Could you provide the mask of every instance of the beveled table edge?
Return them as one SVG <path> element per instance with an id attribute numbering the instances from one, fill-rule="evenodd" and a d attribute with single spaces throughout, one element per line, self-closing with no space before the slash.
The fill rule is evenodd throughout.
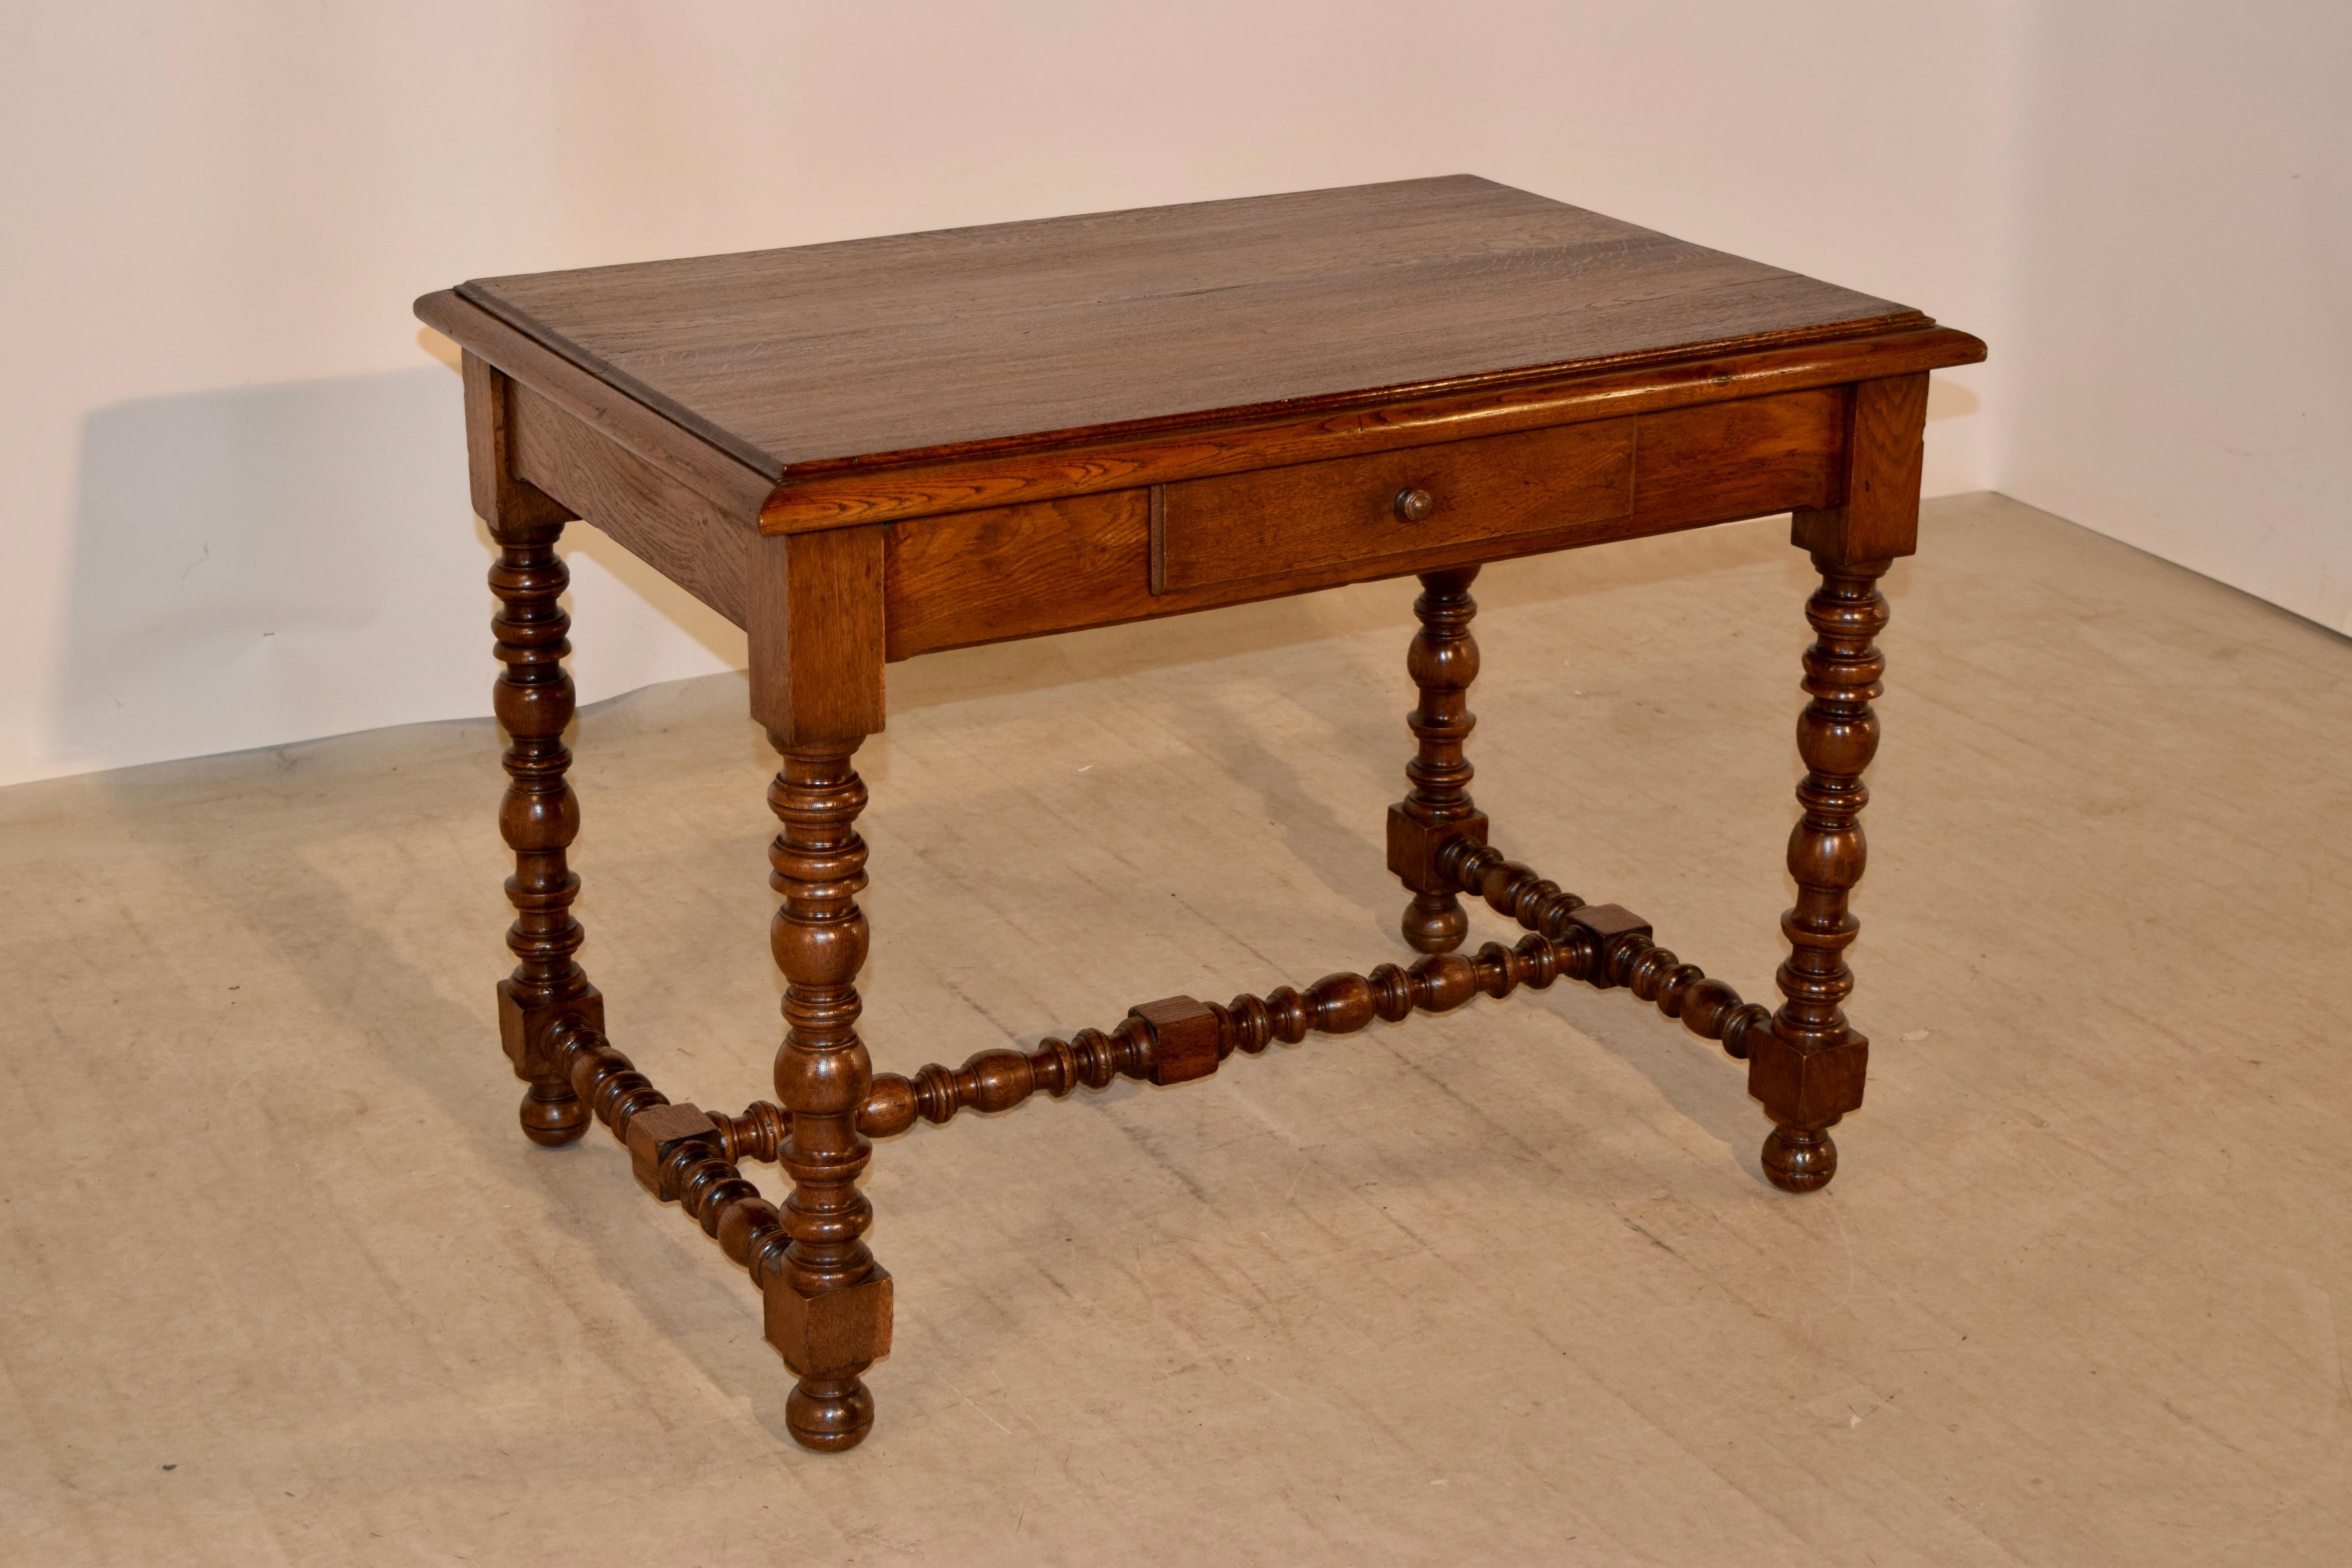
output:
<path id="1" fill-rule="evenodd" d="M 416 317 L 733 514 L 756 519 L 762 534 L 795 533 L 1049 500 L 1225 473 L 1969 364 L 1987 357 L 1982 341 L 1914 312 L 1831 336 L 1803 333 L 1676 347 L 1650 353 L 1360 391 L 1303 404 L 1208 410 L 1181 416 L 802 465 L 776 479 L 454 290 L 437 290 L 415 301 Z"/>
<path id="2" fill-rule="evenodd" d="M 1096 431 L 1017 452 L 991 451 L 961 458 L 787 471 L 761 510 L 762 533 L 791 533 L 992 508 L 1664 409 L 1980 363 L 1988 352 L 1979 339 L 1916 316 L 1893 328 L 1795 344 L 1704 344 L 1630 365 L 1616 360 L 1473 384 L 1417 385 L 1350 395 L 1347 407 L 1307 413 L 1218 410 L 1186 424 L 1105 439 Z"/>

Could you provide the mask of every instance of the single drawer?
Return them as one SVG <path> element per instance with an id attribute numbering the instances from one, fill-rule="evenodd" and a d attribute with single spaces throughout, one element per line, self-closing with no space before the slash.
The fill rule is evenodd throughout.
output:
<path id="1" fill-rule="evenodd" d="M 1156 594 L 1324 570 L 1341 570 L 1478 541 L 1540 533 L 1627 516 L 1633 510 L 1636 420 L 1625 417 L 1171 483 L 1155 489 L 1152 500 L 1151 591 Z"/>

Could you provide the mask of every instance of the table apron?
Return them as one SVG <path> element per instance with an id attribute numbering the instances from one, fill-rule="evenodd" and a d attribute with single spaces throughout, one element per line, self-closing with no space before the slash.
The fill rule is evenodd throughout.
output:
<path id="1" fill-rule="evenodd" d="M 508 395 L 515 474 L 601 531 L 739 628 L 749 626 L 749 554 L 760 538 L 755 518 L 728 510 L 590 426 L 527 384 L 511 381 Z"/>
<path id="2" fill-rule="evenodd" d="M 1851 394 L 1841 385 L 1214 478 L 889 522 L 885 572 L 887 652 L 892 660 L 939 649 L 1087 628 L 1838 503 Z M 1389 510 L 1400 489 L 1427 486 L 1439 508 L 1424 523 L 1406 524 Z"/>

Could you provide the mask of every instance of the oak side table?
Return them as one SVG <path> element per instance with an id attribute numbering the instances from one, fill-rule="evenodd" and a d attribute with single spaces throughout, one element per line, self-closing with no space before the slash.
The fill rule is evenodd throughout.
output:
<path id="1" fill-rule="evenodd" d="M 497 987 L 503 1046 L 527 1088 L 520 1123 L 534 1143 L 570 1144 L 595 1116 L 624 1142 L 643 1185 L 692 1215 L 763 1292 L 765 1334 L 797 1377 L 787 1424 L 810 1448 L 848 1449 L 874 1420 L 862 1373 L 890 1347 L 893 1281 L 866 1247 L 868 1140 L 1126 1076 L 1166 1086 L 1215 1073 L 1227 1057 L 1569 979 L 1631 993 L 1740 1060 L 1770 1122 L 1763 1167 L 1788 1192 L 1822 1187 L 1836 1168 L 1829 1128 L 1862 1102 L 1868 1042 L 1847 1024 L 1849 895 L 1864 868 L 1862 774 L 1875 748 L 1883 572 L 1914 548 L 1928 372 L 1982 359 L 1983 344 L 1908 309 L 1466 175 L 714 257 L 478 280 L 418 300 L 417 316 L 461 344 L 473 501 L 496 540 L 497 714 L 510 737 L 500 828 L 515 857 L 512 975 Z M 1388 863 L 1410 895 L 1402 931 L 1423 958 L 1213 1005 L 1181 995 L 1141 1004 L 1115 1026 L 902 1075 L 875 1073 L 857 1029 L 866 852 L 854 825 L 867 797 L 851 758 L 885 721 L 884 665 L 917 654 L 1417 574 L 1408 789 L 1387 816 Z M 1787 862 L 1798 889 L 1774 1012 L 1681 960 L 1624 907 L 1588 903 L 1496 851 L 1469 793 L 1472 582 L 1482 563 L 1787 511 L 1819 574 L 1796 740 L 1806 771 Z M 583 517 L 749 634 L 751 713 L 775 744 L 772 951 L 787 982 L 773 1102 L 730 1116 L 668 1100 L 604 1037 L 602 998 L 579 965 L 566 727 L 574 709 L 557 539 Z M 1528 932 L 1462 956 L 1470 893 Z M 793 1185 L 780 1213 L 740 1173 L 747 1159 L 776 1161 Z"/>

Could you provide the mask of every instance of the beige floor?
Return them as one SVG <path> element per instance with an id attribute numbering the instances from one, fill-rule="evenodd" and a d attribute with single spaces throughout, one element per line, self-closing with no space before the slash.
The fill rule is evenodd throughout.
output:
<path id="1" fill-rule="evenodd" d="M 1827 1194 L 1794 1200 L 1764 1185 L 1740 1069 L 1641 1005 L 1573 986 L 1234 1063 L 1205 1085 L 1080 1096 L 896 1140 L 874 1162 L 875 1244 L 899 1282 L 897 1353 L 873 1373 L 881 1424 L 848 1458 L 794 1449 L 750 1286 L 682 1216 L 641 1196 L 606 1134 L 553 1154 L 523 1144 L 490 1008 L 502 925 L 494 738 L 484 722 L 424 726 L 0 793 L 5 1077 L 16 1110 L 0 1158 L 0 1547 L 8 1563 L 2333 1563 L 2352 1561 L 2352 643 L 2013 502 L 1979 497 L 1931 506 L 1924 555 L 1898 571 L 1855 1016 L 1876 1041 L 1868 1107 L 1838 1131 L 1846 1167 Z M 1380 826 L 1400 781 L 1406 584 L 1058 641 L 941 657 L 894 670 L 892 727 L 864 753 L 874 793 L 870 1040 L 886 1068 L 1117 1019 L 1131 1002 L 1179 991 L 1216 997 L 1401 956 Z M 1632 904 L 1678 950 L 1759 995 L 1777 962 L 1804 568 L 1771 523 L 1491 570 L 1483 586 L 1478 793 L 1507 847 L 1589 898 Z M 765 1092 L 776 1001 L 763 942 L 766 756 L 730 679 L 653 689 L 588 712 L 580 728 L 588 964 L 610 999 L 614 1034 L 673 1096 L 732 1107 Z"/>

